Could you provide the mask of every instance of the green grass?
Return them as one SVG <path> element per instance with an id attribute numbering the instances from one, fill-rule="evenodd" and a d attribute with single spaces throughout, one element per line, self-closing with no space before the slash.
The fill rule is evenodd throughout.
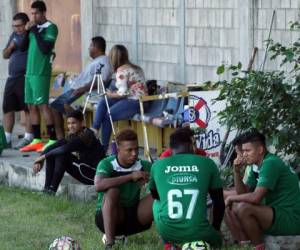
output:
<path id="1" fill-rule="evenodd" d="M 103 249 L 103 245 L 101 241 L 102 236 L 94 224 L 95 202 L 89 203 L 72 202 L 63 197 L 52 197 L 38 192 L 34 192 L 0 186 L 0 250 L 38 250 L 47 249 L 51 243 L 57 236 L 68 235 L 78 240 L 83 250 L 94 250 Z M 130 237 L 127 245 L 123 247 L 120 246 L 119 249 L 138 250 L 142 249 L 151 250 L 163 249 L 162 244 L 156 232 L 154 226 L 152 229 L 134 236 Z M 226 249 L 234 250 L 239 248 L 231 247 Z"/>

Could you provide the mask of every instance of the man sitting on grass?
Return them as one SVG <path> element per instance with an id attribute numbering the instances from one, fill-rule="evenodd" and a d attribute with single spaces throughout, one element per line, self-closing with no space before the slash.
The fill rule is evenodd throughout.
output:
<path id="1" fill-rule="evenodd" d="M 242 141 L 243 156 L 248 164 L 254 164 L 258 166 L 258 177 L 256 178 L 253 168 L 247 180 L 247 184 L 257 183 L 254 192 L 234 195 L 227 197 L 226 202 L 227 210 L 231 210 L 235 215 L 237 219 L 238 228 L 241 228 L 246 235 L 248 239 L 250 239 L 256 250 L 265 250 L 263 238 L 263 234 L 278 235 L 300 235 L 300 191 L 297 176 L 294 171 L 275 155 L 269 153 L 266 148 L 265 140 L 265 136 L 255 131 L 252 131 L 245 134 Z M 264 198 L 264 205 L 260 204 Z"/>
<path id="2" fill-rule="evenodd" d="M 149 172 L 151 168 L 151 164 L 146 161 L 138 159 L 138 139 L 136 133 L 130 129 L 123 129 L 116 135 L 117 149 L 117 155 L 106 158 L 100 162 L 97 168 L 95 179 L 95 185 L 98 196 L 97 210 L 95 219 L 97 227 L 105 234 L 105 249 L 112 249 L 116 235 L 131 235 L 149 229 L 151 226 L 153 218 L 152 213 L 152 206 L 153 200 L 150 194 L 140 200 L 140 192 L 141 188 L 148 180 Z"/>
<path id="3" fill-rule="evenodd" d="M 173 152 L 173 156 L 159 160 L 152 165 L 149 186 L 152 195 L 155 199 L 153 206 L 153 214 L 156 227 L 159 233 L 166 242 L 165 249 L 172 249 L 172 244 L 182 244 L 195 241 L 205 241 L 214 246 L 219 246 L 223 243 L 219 232 L 224 212 L 223 190 L 219 172 L 215 163 L 209 158 L 196 155 L 193 149 L 193 143 L 190 134 L 190 128 L 180 128 L 171 134 L 170 139 L 170 146 Z M 207 206 L 206 204 L 208 192 L 210 194 L 213 204 L 213 220 L 211 226 L 207 218 Z"/>

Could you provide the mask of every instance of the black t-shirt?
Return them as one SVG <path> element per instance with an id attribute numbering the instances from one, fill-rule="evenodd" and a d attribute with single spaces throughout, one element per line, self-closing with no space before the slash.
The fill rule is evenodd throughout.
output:
<path id="1" fill-rule="evenodd" d="M 8 73 L 10 78 L 13 78 L 25 75 L 26 70 L 27 56 L 27 51 L 21 51 L 20 46 L 21 43 L 25 36 L 25 34 L 18 34 L 15 32 L 13 32 L 10 37 L 8 42 L 5 48 L 9 47 L 10 42 L 13 41 L 16 47 L 13 51 L 9 59 Z"/>
<path id="2" fill-rule="evenodd" d="M 81 162 L 89 165 L 96 168 L 98 164 L 106 155 L 102 145 L 91 130 L 85 127 L 81 132 L 77 134 L 73 134 L 68 136 L 64 139 L 59 140 L 54 144 L 48 147 L 43 153 L 47 157 L 71 153 L 75 154 Z"/>

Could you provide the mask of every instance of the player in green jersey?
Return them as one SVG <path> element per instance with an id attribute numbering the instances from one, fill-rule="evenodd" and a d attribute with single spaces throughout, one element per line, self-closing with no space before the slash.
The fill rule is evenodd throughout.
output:
<path id="1" fill-rule="evenodd" d="M 117 155 L 108 157 L 102 160 L 97 167 L 95 179 L 95 186 L 98 193 L 98 197 L 96 217 L 95 221 L 97 226 L 105 235 L 105 239 L 106 249 L 111 249 L 116 236 L 121 235 L 131 235 L 149 229 L 151 226 L 153 218 L 152 213 L 152 206 L 153 200 L 150 194 L 146 195 L 144 198 L 140 199 L 140 192 L 141 188 L 148 180 L 149 173 L 151 168 L 151 163 L 138 159 L 138 141 L 136 133 L 130 129 L 122 129 L 116 136 L 116 141 L 118 146 L 117 151 Z"/>
<path id="2" fill-rule="evenodd" d="M 222 242 L 220 233 L 219 232 L 224 212 L 224 205 L 222 184 L 217 166 L 212 160 L 206 157 L 199 156 L 194 153 L 192 141 L 189 128 L 180 128 L 171 134 L 170 139 L 170 146 L 173 152 L 173 156 L 156 161 L 152 166 L 149 184 L 150 191 L 155 199 L 153 206 L 153 214 L 156 227 L 163 240 L 173 244 L 183 244 L 188 242 L 204 240 L 213 246 L 220 246 Z M 211 225 L 207 218 L 207 197 L 209 193 L 213 202 L 213 220 Z"/>
<path id="3" fill-rule="evenodd" d="M 300 235 L 300 191 L 298 182 L 298 178 L 294 171 L 275 155 L 269 153 L 266 148 L 265 137 L 256 131 L 251 131 L 243 135 L 242 145 L 243 155 L 248 164 L 254 164 L 258 166 L 258 176 L 256 177 L 252 169 L 247 180 L 248 185 L 256 184 L 255 192 L 229 196 L 225 201 L 227 209 L 231 209 L 236 216 L 239 226 L 245 233 L 257 250 L 265 250 L 263 238 L 263 234 L 278 235 Z M 264 205 L 260 205 L 264 198 Z"/>
<path id="4" fill-rule="evenodd" d="M 27 31 L 27 39 L 24 39 L 23 48 L 28 48 L 28 54 L 25 81 L 25 103 L 28 104 L 34 137 L 34 140 L 28 145 L 20 149 L 22 152 L 35 151 L 41 151 L 55 142 L 56 138 L 54 123 L 51 111 L 48 105 L 49 97 L 50 79 L 52 70 L 53 50 L 56 40 L 58 32 L 57 26 L 46 18 L 46 4 L 42 1 L 34 1 L 31 6 L 31 12 L 33 20 L 27 23 L 26 27 Z M 40 111 L 43 115 L 46 122 L 48 134 L 50 138 L 49 142 L 45 145 L 41 142 L 40 119 Z"/>

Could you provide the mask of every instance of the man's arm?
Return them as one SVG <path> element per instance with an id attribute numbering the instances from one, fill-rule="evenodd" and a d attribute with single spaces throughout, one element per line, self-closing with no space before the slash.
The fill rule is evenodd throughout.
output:
<path id="1" fill-rule="evenodd" d="M 261 203 L 262 200 L 266 194 L 268 190 L 264 187 L 257 187 L 254 191 L 254 192 L 237 195 L 233 195 L 228 197 L 225 202 L 226 206 L 230 206 L 233 202 L 245 202 L 255 204 L 257 205 Z"/>
<path id="2" fill-rule="evenodd" d="M 215 229 L 219 231 L 220 229 L 224 214 L 225 207 L 223 195 L 223 189 L 221 188 L 217 188 L 219 189 L 211 189 L 209 192 L 210 196 L 212 200 L 213 206 L 213 218 L 212 225 Z"/>
<path id="3" fill-rule="evenodd" d="M 122 176 L 116 177 L 105 177 L 100 175 L 96 175 L 94 180 L 95 186 L 97 192 L 101 192 L 105 191 L 110 188 L 119 186 L 119 185 L 132 181 L 136 182 L 137 181 L 143 179 L 143 180 L 147 179 L 146 173 L 142 171 L 137 171 L 130 174 Z"/>
<path id="4" fill-rule="evenodd" d="M 15 48 L 14 42 L 12 41 L 11 41 L 8 46 L 4 49 L 3 50 L 2 54 L 4 59 L 9 59 Z"/>
<path id="5" fill-rule="evenodd" d="M 37 44 L 39 48 L 43 54 L 49 54 L 52 50 L 54 47 L 54 41 L 52 41 L 44 40 L 41 35 L 42 34 L 38 32 L 38 30 L 37 26 L 33 26 L 31 29 L 31 32 L 35 35 L 37 42 Z"/>

